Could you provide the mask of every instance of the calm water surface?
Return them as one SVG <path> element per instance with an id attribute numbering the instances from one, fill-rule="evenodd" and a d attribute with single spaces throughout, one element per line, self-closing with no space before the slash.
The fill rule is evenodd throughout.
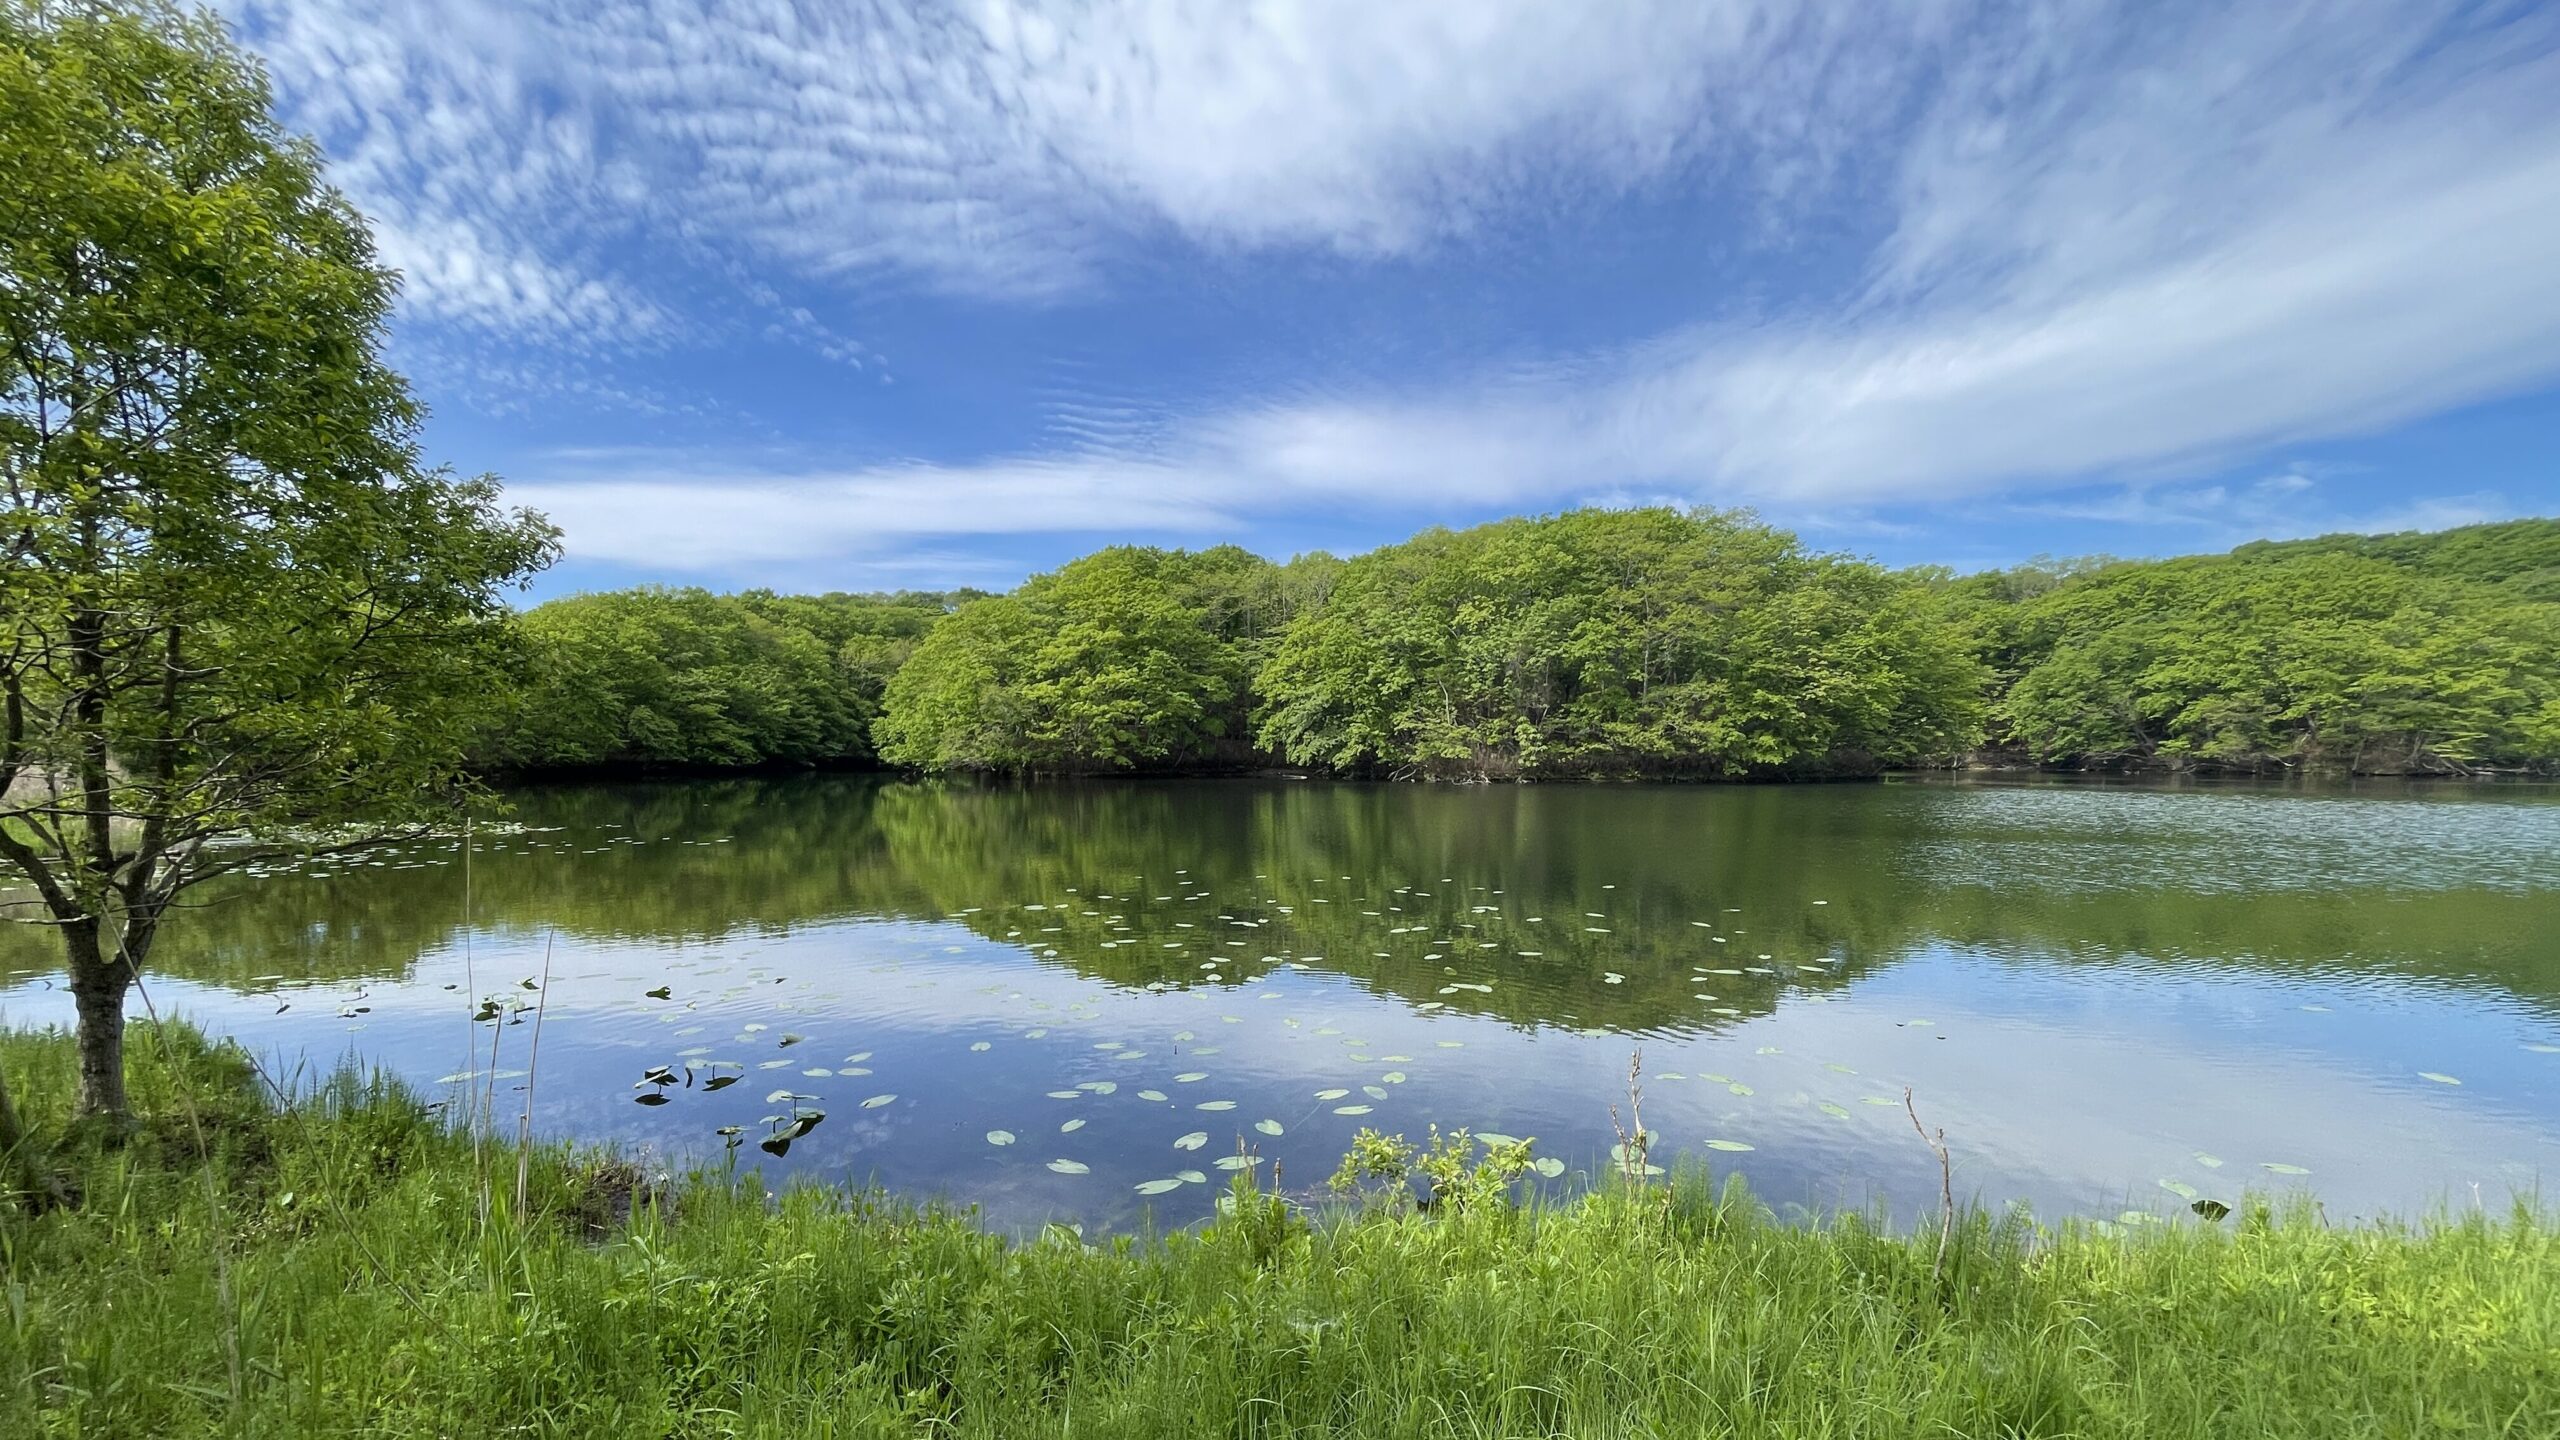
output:
<path id="1" fill-rule="evenodd" d="M 255 878 L 184 917 L 163 943 L 153 997 L 294 1067 L 359 1055 L 440 1094 L 493 1067 L 507 1129 L 521 1103 L 531 1010 L 474 1024 L 475 996 L 530 1006 L 548 949 L 552 975 L 533 1113 L 543 1133 L 615 1141 L 683 1162 L 754 1164 L 769 1178 L 865 1182 L 981 1206 L 993 1225 L 1183 1223 L 1202 1216 L 1242 1146 L 1293 1189 L 1319 1184 L 1359 1126 L 1532 1135 L 1569 1188 L 1604 1163 L 1631 1053 L 1642 1051 L 1644 1120 L 1663 1146 L 1741 1171 L 1773 1205 L 1920 1212 L 1936 1202 L 1937 1169 L 1901 1107 L 1905 1086 L 1953 1152 L 1958 1191 L 2046 1215 L 2184 1214 L 2189 1198 L 2308 1190 L 2337 1218 L 2508 1201 L 2560 1162 L 2560 795 L 2549 789 L 2281 790 L 1932 783 L 1815 787 L 1401 787 L 1279 782 L 1126 783 L 1002 790 L 829 777 L 531 790 L 515 796 L 514 827 L 476 835 L 466 878 L 459 841 Z M 0 1021 L 66 1024 L 70 1013 L 33 931 L 0 934 Z M 761 1145 L 805 1114 L 825 1117 L 774 1155 Z"/>

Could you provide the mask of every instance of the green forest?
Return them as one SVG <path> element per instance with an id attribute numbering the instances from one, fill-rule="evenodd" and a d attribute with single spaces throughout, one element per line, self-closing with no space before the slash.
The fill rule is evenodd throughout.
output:
<path id="1" fill-rule="evenodd" d="M 1432 779 L 1807 778 L 1970 763 L 2081 769 L 2314 770 L 2423 775 L 2548 772 L 2560 766 L 2560 520 L 2520 520 L 2444 531 L 2252 543 L 2226 554 L 2159 560 L 2074 559 L 1967 576 L 1819 552 L 1744 512 L 1588 509 L 1425 533 L 1349 560 L 1318 552 L 1275 563 L 1229 545 L 1196 552 L 1116 545 L 997 594 L 974 592 L 802 596 L 649 588 L 555 599 L 521 617 L 532 681 L 479 744 L 483 767 L 508 772 L 825 764 L 1010 775 L 1294 769 L 1353 776 Z"/>
<path id="2" fill-rule="evenodd" d="M 722 596 L 701 589 L 645 588 L 568 597 L 533 608 L 519 622 L 530 676 L 479 748 L 484 766 L 531 769 L 868 763 L 874 756 L 871 734 L 888 681 L 943 618 L 984 598 L 975 592 L 784 596 L 761 590 Z"/>

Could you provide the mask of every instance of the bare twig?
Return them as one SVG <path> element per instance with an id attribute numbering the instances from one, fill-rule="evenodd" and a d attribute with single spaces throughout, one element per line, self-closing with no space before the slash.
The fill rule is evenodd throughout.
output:
<path id="1" fill-rule="evenodd" d="M 1644 1129 L 1641 1114 L 1641 1047 L 1631 1053 L 1627 1084 L 1628 1118 L 1622 1122 L 1616 1105 L 1610 1107 L 1612 1122 L 1619 1139 L 1618 1161 L 1622 1177 L 1632 1184 L 1642 1186 L 1647 1179 L 1649 1139 Z"/>
<path id="2" fill-rule="evenodd" d="M 1934 1132 L 1923 1126 L 1917 1115 L 1911 1087 L 1905 1086 L 1904 1091 L 1906 1110 L 1915 1128 L 1937 1157 L 1941 1169 L 1942 1191 L 1942 1225 L 1932 1272 L 1933 1283 L 1941 1278 L 1954 1216 L 1950 1157 L 1944 1143 L 1944 1133 L 1942 1127 Z"/>

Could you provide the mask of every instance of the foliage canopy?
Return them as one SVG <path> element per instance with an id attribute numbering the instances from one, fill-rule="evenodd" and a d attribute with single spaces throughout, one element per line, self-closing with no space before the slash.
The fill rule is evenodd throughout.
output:
<path id="1" fill-rule="evenodd" d="M 731 596 L 694 589 L 643 588 L 553 600 L 526 613 L 522 627 L 537 657 L 538 682 L 482 743 L 483 760 L 492 765 L 532 770 L 617 766 L 736 766 L 766 763 L 862 763 L 872 759 L 870 730 L 889 678 L 963 594 L 781 596 L 764 590 Z"/>
<path id="2" fill-rule="evenodd" d="M 890 680 L 874 732 L 882 759 L 923 769 L 1026 773 L 1068 773 L 1231 761 L 1244 754 L 1240 741 L 1251 666 L 1331 561 L 1321 556 L 1284 569 L 1232 546 L 1194 553 L 1127 546 L 1104 549 L 1027 582 L 1012 594 L 965 605 L 918 646 L 908 664 Z"/>
<path id="3" fill-rule="evenodd" d="M 1426 534 L 1346 563 L 1324 608 L 1293 625 L 1260 676 L 1262 743 L 1296 763 L 1421 775 L 1558 777 L 1639 773 L 1727 775 L 1905 762 L 1961 750 L 1973 741 L 1981 702 L 1978 668 L 1923 589 L 1865 562 L 1807 553 L 1793 537 L 1735 514 L 1648 509 L 1583 511 Z"/>
<path id="4" fill-rule="evenodd" d="M 2560 606 L 2543 593 L 2560 566 L 2560 521 L 2520 521 L 2424 535 L 2346 536 L 2244 547 L 2226 556 L 2105 564 L 2041 586 L 2019 572 L 1955 582 L 1949 592 L 2002 685 L 1994 716 L 1994 736 L 2049 764 L 2201 764 L 2246 769 L 2299 766 L 2426 773 L 2560 761 Z"/>

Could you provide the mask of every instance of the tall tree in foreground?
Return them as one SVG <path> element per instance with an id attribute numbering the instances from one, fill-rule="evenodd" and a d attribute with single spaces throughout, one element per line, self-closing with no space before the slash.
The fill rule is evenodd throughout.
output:
<path id="1" fill-rule="evenodd" d="M 0 912 L 58 930 L 76 1003 L 83 1113 L 125 1115 L 122 1042 L 126 996 L 177 896 L 278 846 L 344 846 L 426 822 L 455 795 L 474 706 L 512 671 L 503 592 L 549 560 L 556 536 L 537 516 L 500 509 L 495 483 L 423 469 L 415 441 L 417 407 L 379 354 L 397 277 L 377 264 L 364 221 L 322 181 L 314 149 L 276 126 L 263 76 L 210 19 L 172 11 L 0 1 L 0 676 L 0 853 L 32 893 Z"/>

